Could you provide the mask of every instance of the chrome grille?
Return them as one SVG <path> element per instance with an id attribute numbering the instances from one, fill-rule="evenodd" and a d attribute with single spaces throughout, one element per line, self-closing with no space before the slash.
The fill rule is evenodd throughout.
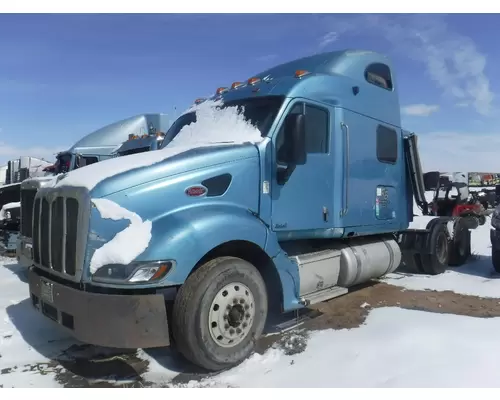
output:
<path id="1" fill-rule="evenodd" d="M 32 220 L 34 200 L 36 194 L 36 190 L 34 189 L 25 190 L 21 189 L 21 216 L 20 231 L 21 235 L 28 238 L 32 238 Z"/>
<path id="2" fill-rule="evenodd" d="M 80 280 L 83 266 L 90 211 L 90 201 L 87 196 L 74 188 L 66 189 L 41 189 L 35 198 L 33 209 L 33 261 L 37 267 L 48 270 L 52 273 L 75 281 Z"/>

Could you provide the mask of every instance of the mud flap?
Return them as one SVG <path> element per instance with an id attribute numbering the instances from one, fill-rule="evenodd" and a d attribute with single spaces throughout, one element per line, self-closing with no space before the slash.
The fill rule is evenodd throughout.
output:
<path id="1" fill-rule="evenodd" d="M 425 230 L 423 229 L 407 230 L 401 233 L 398 241 L 402 252 L 402 264 L 399 271 L 417 274 L 424 274 L 435 275 L 443 273 L 447 268 L 449 261 L 449 248 L 451 239 L 451 235 L 448 233 L 446 224 L 451 218 L 435 218 L 428 222 Z"/>

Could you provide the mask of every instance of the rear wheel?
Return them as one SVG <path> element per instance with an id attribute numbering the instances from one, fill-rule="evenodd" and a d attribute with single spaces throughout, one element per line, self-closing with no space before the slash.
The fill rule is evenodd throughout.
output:
<path id="1" fill-rule="evenodd" d="M 450 243 L 449 252 L 449 260 L 448 264 L 451 266 L 459 266 L 464 264 L 468 259 L 471 253 L 471 237 L 470 232 L 464 219 L 463 218 L 459 218 L 455 220 L 454 226 L 453 239 Z"/>
<path id="2" fill-rule="evenodd" d="M 173 313 L 173 325 L 172 329 L 176 346 L 180 353 L 191 362 L 207 370 L 216 371 L 237 365 L 252 353 L 256 341 L 263 331 L 267 315 L 268 302 L 265 284 L 258 270 L 251 264 L 241 259 L 232 257 L 221 257 L 205 263 L 188 278 L 176 296 Z"/>
<path id="3" fill-rule="evenodd" d="M 431 275 L 437 275 L 445 272 L 448 266 L 449 258 L 449 238 L 445 221 L 441 219 L 436 219 L 430 221 L 427 227 L 430 230 L 425 253 L 421 254 L 422 268 L 425 273 Z"/>
<path id="4" fill-rule="evenodd" d="M 497 273 L 500 273 L 500 250 L 497 250 L 493 249 L 492 252 L 492 263 L 494 268 Z"/>

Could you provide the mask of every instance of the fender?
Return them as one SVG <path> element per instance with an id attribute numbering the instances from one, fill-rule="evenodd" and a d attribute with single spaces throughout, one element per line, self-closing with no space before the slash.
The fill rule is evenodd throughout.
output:
<path id="1" fill-rule="evenodd" d="M 233 240 L 244 240 L 255 244 L 265 251 L 265 246 L 268 234 L 267 227 L 248 210 L 236 206 L 218 203 L 210 205 L 205 204 L 193 206 L 170 213 L 153 221 L 152 234 L 152 239 L 148 247 L 137 259 L 138 261 L 163 260 L 175 260 L 176 265 L 158 285 L 166 286 L 183 284 L 200 259 L 217 246 Z"/>

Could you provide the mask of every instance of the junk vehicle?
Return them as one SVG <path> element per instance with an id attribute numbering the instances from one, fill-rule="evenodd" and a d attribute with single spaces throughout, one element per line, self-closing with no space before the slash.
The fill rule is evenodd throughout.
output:
<path id="1" fill-rule="evenodd" d="M 160 139 L 169 126 L 169 120 L 167 114 L 141 114 L 110 124 L 91 133 L 81 139 L 67 151 L 58 154 L 56 162 L 48 171 L 53 175 L 63 174 L 119 155 L 125 155 L 127 148 L 122 149 L 132 137 L 141 137 L 143 141 L 147 141 L 150 136 Z M 53 182 L 53 176 L 45 178 L 31 179 L 23 182 L 21 189 L 21 218 L 19 239 L 17 243 L 16 254 L 18 262 L 24 266 L 32 265 L 32 223 L 33 201 L 38 190 L 42 187 L 49 185 Z M 151 149 L 157 147 L 156 142 L 149 145 Z M 139 144 L 134 144 L 129 148 L 136 148 Z"/>
<path id="2" fill-rule="evenodd" d="M 469 191 L 467 176 L 465 173 L 459 172 L 440 176 L 439 183 L 434 191 L 434 197 L 431 206 L 431 215 L 440 216 L 459 216 L 467 219 L 467 223 L 471 229 L 475 229 L 478 225 L 482 225 L 486 222 L 485 209 L 478 194 L 474 191 Z"/>
<path id="3" fill-rule="evenodd" d="M 153 152 L 119 157 L 61 176 L 53 186 L 41 188 L 35 196 L 33 219 L 33 265 L 29 270 L 29 288 L 33 307 L 68 330 L 80 341 L 100 346 L 120 348 L 147 348 L 173 345 L 189 361 L 205 369 L 215 371 L 234 366 L 250 355 L 263 332 L 268 314 L 278 311 L 289 313 L 345 294 L 357 285 L 393 272 L 403 261 L 433 275 L 447 270 L 451 231 L 461 218 L 433 218 L 425 229 L 407 229 L 413 218 L 413 197 L 424 213 L 428 214 L 416 135 L 401 129 L 398 85 L 389 59 L 378 53 L 360 50 L 345 50 L 314 55 L 276 66 L 248 79 L 217 90 L 212 98 L 200 100 L 173 123 L 166 135 L 175 137 L 169 145 Z"/>
<path id="4" fill-rule="evenodd" d="M 17 159 L 10 160 L 7 164 L 4 170 L 5 176 L 4 181 L 6 184 L 0 187 L 0 255 L 10 255 L 16 252 L 16 244 L 18 237 L 20 218 L 19 212 L 20 200 L 20 190 L 21 182 L 31 177 L 38 177 L 47 174 L 42 170 L 51 163 L 44 160 L 33 157 L 24 156 Z"/>

